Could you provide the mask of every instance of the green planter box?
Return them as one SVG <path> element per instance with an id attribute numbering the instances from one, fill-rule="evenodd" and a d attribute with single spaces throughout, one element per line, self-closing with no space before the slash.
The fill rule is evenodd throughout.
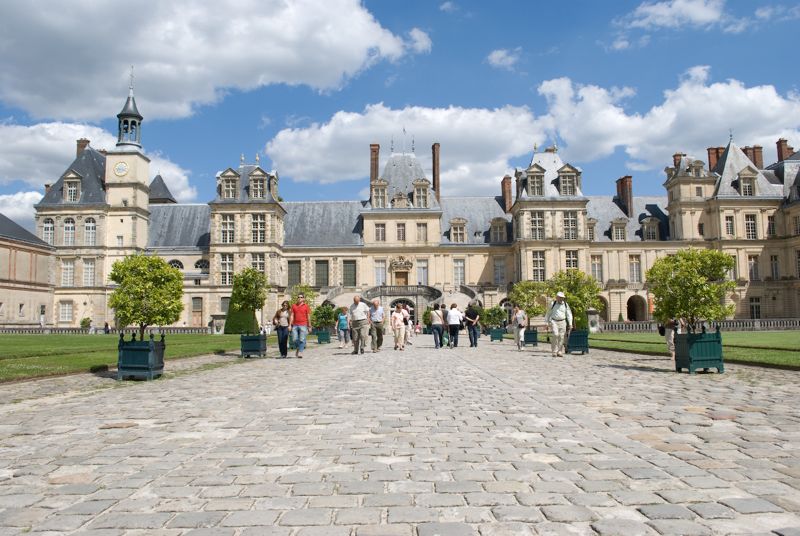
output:
<path id="1" fill-rule="evenodd" d="M 711 333 L 706 332 L 704 327 L 702 333 L 675 334 L 676 361 L 675 365 L 677 373 L 686 368 L 691 375 L 698 369 L 716 368 L 719 374 L 724 372 L 724 366 L 722 352 L 721 335 L 717 326 L 716 331 Z"/>
<path id="2" fill-rule="evenodd" d="M 249 357 L 255 355 L 258 357 L 266 357 L 267 351 L 267 339 L 266 334 L 246 335 L 242 334 L 240 337 L 241 349 L 241 357 Z"/>
<path id="3" fill-rule="evenodd" d="M 504 329 L 500 328 L 491 328 L 490 331 L 490 342 L 495 341 L 502 341 L 504 337 L 505 331 Z"/>
<path id="4" fill-rule="evenodd" d="M 589 345 L 588 341 L 589 335 L 589 330 L 570 330 L 566 346 L 566 352 L 569 353 L 580 351 L 582 355 L 589 352 Z"/>
<path id="5" fill-rule="evenodd" d="M 538 332 L 537 328 L 532 328 L 524 331 L 524 346 L 529 344 L 533 346 L 538 346 Z"/>
<path id="6" fill-rule="evenodd" d="M 316 332 L 318 343 L 321 344 L 329 344 L 331 341 L 331 335 L 329 331 L 325 330 L 321 330 Z"/>
<path id="7" fill-rule="evenodd" d="M 432 332 L 431 328 L 427 327 L 424 327 L 422 333 L 425 334 L 432 334 Z"/>
<path id="8" fill-rule="evenodd" d="M 134 332 L 130 341 L 124 341 L 124 333 L 120 333 L 120 339 L 118 345 L 117 381 L 126 378 L 140 378 L 151 380 L 163 374 L 165 345 L 164 334 L 161 334 L 160 340 L 154 340 L 152 333 L 149 340 L 137 340 Z"/>

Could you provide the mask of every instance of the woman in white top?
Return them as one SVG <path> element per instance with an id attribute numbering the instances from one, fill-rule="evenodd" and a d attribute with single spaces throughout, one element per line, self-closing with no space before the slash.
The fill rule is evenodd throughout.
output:
<path id="1" fill-rule="evenodd" d="M 453 303 L 447 313 L 447 322 L 449 329 L 450 340 L 449 343 L 449 348 L 457 347 L 458 343 L 458 335 L 461 325 L 461 323 L 464 317 L 462 312 L 457 309 L 457 304 Z"/>
<path id="2" fill-rule="evenodd" d="M 524 345 L 524 334 L 528 320 L 526 312 L 515 305 L 512 319 L 515 338 L 515 342 L 517 346 L 518 350 L 522 350 Z"/>
<path id="3" fill-rule="evenodd" d="M 444 326 L 444 315 L 440 308 L 440 304 L 435 304 L 431 313 L 431 330 L 433 334 L 435 349 L 440 349 L 442 346 Z"/>
<path id="4" fill-rule="evenodd" d="M 394 337 L 394 350 L 404 350 L 405 340 L 405 329 L 404 318 L 405 316 L 402 308 L 400 304 L 397 304 L 395 309 L 392 313 L 390 319 L 390 325 L 392 329 Z"/>

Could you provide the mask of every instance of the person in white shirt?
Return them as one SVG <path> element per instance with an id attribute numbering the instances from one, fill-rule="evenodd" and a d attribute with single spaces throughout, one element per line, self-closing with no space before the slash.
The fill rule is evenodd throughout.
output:
<path id="1" fill-rule="evenodd" d="M 403 309 L 401 304 L 397 303 L 395 308 L 390 317 L 390 324 L 394 337 L 394 350 L 404 350 L 405 342 L 405 329 Z"/>
<path id="2" fill-rule="evenodd" d="M 518 306 L 514 306 L 512 321 L 513 325 L 515 342 L 517 346 L 518 350 L 522 350 L 524 345 L 524 332 L 527 326 L 528 320 L 527 313 Z"/>
<path id="3" fill-rule="evenodd" d="M 369 334 L 370 320 L 370 310 L 366 303 L 362 302 L 360 296 L 356 295 L 353 299 L 353 303 L 349 309 L 350 322 L 352 329 L 352 339 L 354 350 L 351 354 L 363 354 Z"/>
<path id="4" fill-rule="evenodd" d="M 462 312 L 457 309 L 457 304 L 453 303 L 448 311 L 446 315 L 450 338 L 448 348 L 456 348 L 458 344 L 458 336 L 462 321 L 464 317 Z"/>
<path id="5" fill-rule="evenodd" d="M 563 356 L 563 352 L 566 335 L 573 323 L 573 316 L 570 307 L 565 301 L 565 294 L 559 290 L 556 295 L 556 300 L 552 303 L 545 316 L 545 322 L 549 324 L 552 332 L 551 339 L 551 348 L 552 356 Z"/>

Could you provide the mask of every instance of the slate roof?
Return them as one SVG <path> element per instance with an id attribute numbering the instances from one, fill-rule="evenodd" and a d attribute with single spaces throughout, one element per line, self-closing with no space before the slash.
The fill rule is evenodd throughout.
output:
<path id="1" fill-rule="evenodd" d="M 380 178 L 387 181 L 387 195 L 389 202 L 398 193 L 405 194 L 408 200 L 411 201 L 411 197 L 414 192 L 414 188 L 413 181 L 420 179 L 427 179 L 423 170 L 415 154 L 411 153 L 393 153 L 385 164 L 383 172 Z M 430 188 L 429 205 L 428 210 L 439 210 L 439 204 L 436 199 L 432 185 Z M 365 204 L 365 208 L 371 208 L 369 202 Z M 415 210 L 427 210 L 425 209 L 420 209 L 415 207 Z"/>
<path id="2" fill-rule="evenodd" d="M 224 198 L 218 185 L 215 199 L 210 203 L 229 204 L 253 203 L 260 204 L 273 204 L 277 203 L 270 194 L 271 182 L 270 177 L 275 176 L 276 171 L 266 171 L 258 165 L 252 164 L 242 164 L 235 170 L 239 175 L 239 192 L 237 198 Z M 267 174 L 265 188 L 265 198 L 251 199 L 249 195 L 250 187 L 250 175 L 257 169 Z M 217 173 L 218 178 L 227 170 Z"/>
<path id="3" fill-rule="evenodd" d="M 451 220 L 457 218 L 463 218 L 467 220 L 466 229 L 466 244 L 490 244 L 491 221 L 497 217 L 507 220 L 507 239 L 513 238 L 511 223 L 511 215 L 504 212 L 502 197 L 488 197 L 450 197 L 441 199 L 442 212 L 441 227 L 442 233 L 441 244 L 454 244 L 450 240 Z"/>
<path id="4" fill-rule="evenodd" d="M 566 199 L 583 198 L 583 194 L 579 185 L 576 180 L 576 196 L 562 196 L 559 191 L 558 186 L 558 181 L 559 171 L 565 164 L 560 157 L 554 148 L 539 152 L 534 152 L 528 168 L 537 165 L 544 169 L 544 198 L 553 198 Z M 522 188 L 518 199 L 526 199 L 528 198 L 526 189 Z M 523 182 L 527 180 L 527 170 L 520 171 Z M 542 198 L 536 195 L 537 200 Z"/>
<path id="5" fill-rule="evenodd" d="M 755 165 L 732 140 L 728 145 L 712 171 L 720 176 L 715 187 L 714 197 L 742 197 L 739 190 L 739 173 L 747 167 L 756 169 Z M 755 197 L 784 197 L 783 185 L 774 184 L 767 179 L 761 171 L 757 169 Z"/>
<path id="6" fill-rule="evenodd" d="M 166 185 L 160 174 L 153 179 L 153 180 L 149 186 L 149 202 L 152 203 L 178 203 L 177 202 Z"/>
<path id="7" fill-rule="evenodd" d="M 287 202 L 282 204 L 287 212 L 284 219 L 284 243 L 286 247 L 334 246 L 360 246 L 364 244 L 361 237 L 362 225 L 359 215 L 365 204 L 360 201 L 328 201 L 326 202 Z"/>
<path id="8" fill-rule="evenodd" d="M 90 147 L 86 147 L 76 158 L 56 183 L 54 183 L 36 207 L 41 207 L 65 205 L 75 206 L 105 204 L 105 193 L 103 181 L 105 176 L 106 156 Z M 64 197 L 64 177 L 71 171 L 81 176 L 80 199 L 76 202 L 65 202 Z"/>
<path id="9" fill-rule="evenodd" d="M 659 196 L 634 196 L 633 202 L 634 208 L 633 217 L 629 219 L 612 196 L 588 196 L 587 213 L 587 218 L 593 218 L 597 220 L 595 228 L 595 242 L 611 242 L 611 223 L 618 218 L 628 218 L 626 229 L 626 242 L 642 241 L 642 222 L 649 217 L 656 217 L 659 221 L 659 240 L 668 240 L 669 228 L 667 207 L 667 198 Z"/>
<path id="10" fill-rule="evenodd" d="M 137 108 L 132 87 L 129 91 L 129 95 L 123 108 L 117 116 L 118 118 L 122 118 L 124 116 L 133 116 L 140 120 L 144 119 L 143 118 Z"/>
<path id="11" fill-rule="evenodd" d="M 150 213 L 150 220 L 147 247 L 183 247 L 208 248 L 210 241 L 209 225 L 210 221 L 210 207 L 206 204 L 157 204 L 149 206 Z"/>
<path id="12" fill-rule="evenodd" d="M 51 246 L 1 213 L 0 214 L 0 237 L 16 241 L 18 241 L 52 249 L 52 246 Z"/>

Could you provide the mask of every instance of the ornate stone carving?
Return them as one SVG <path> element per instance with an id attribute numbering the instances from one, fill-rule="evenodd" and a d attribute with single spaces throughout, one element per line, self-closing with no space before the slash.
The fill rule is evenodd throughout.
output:
<path id="1" fill-rule="evenodd" d="M 400 271 L 410 271 L 413 265 L 411 260 L 407 259 L 403 256 L 399 256 L 395 259 L 391 259 L 389 264 L 389 268 L 391 272 Z"/>

